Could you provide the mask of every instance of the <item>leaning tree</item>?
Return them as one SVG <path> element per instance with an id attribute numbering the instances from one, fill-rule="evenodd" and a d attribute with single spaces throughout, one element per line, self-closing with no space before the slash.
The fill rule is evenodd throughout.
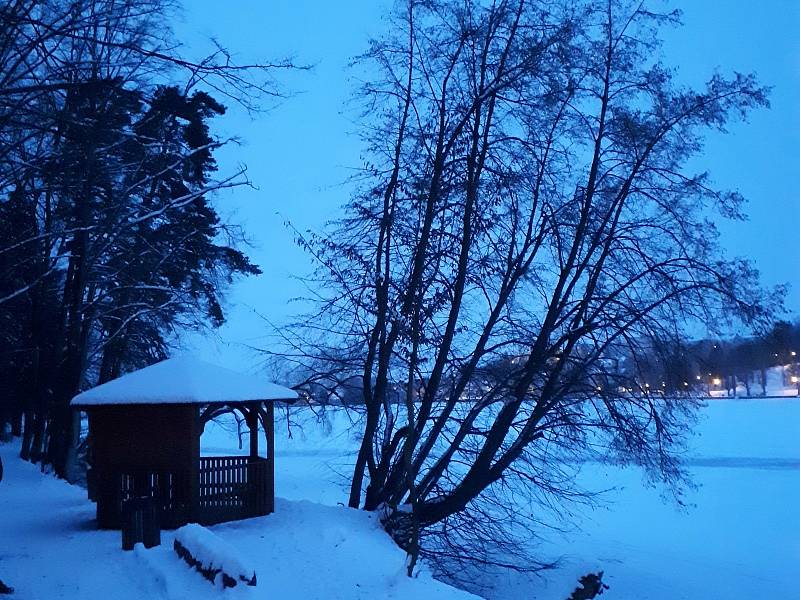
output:
<path id="1" fill-rule="evenodd" d="M 672 399 L 619 366 L 651 350 L 654 340 L 679 339 L 688 327 L 720 318 L 758 319 L 765 314 L 755 272 L 745 262 L 725 260 L 717 243 L 713 215 L 740 218 L 743 199 L 736 193 L 715 190 L 707 174 L 690 172 L 688 162 L 702 150 L 703 135 L 767 103 L 765 90 L 750 75 L 712 76 L 702 90 L 684 88 L 659 58 L 658 28 L 676 23 L 679 15 L 653 13 L 644 3 L 615 0 L 569 2 L 410 0 L 394 14 L 394 27 L 365 53 L 364 134 L 370 158 L 357 193 L 325 234 L 298 234 L 299 241 L 316 259 L 314 314 L 282 333 L 289 347 L 284 355 L 330 387 L 358 383 L 364 407 L 363 436 L 352 477 L 349 506 L 383 511 L 385 526 L 414 557 L 420 550 L 443 557 L 501 561 L 514 547 L 512 530 L 519 525 L 525 497 L 547 501 L 575 493 L 569 465 L 591 456 L 638 465 L 679 492 L 684 473 L 676 454 L 694 405 L 686 399 Z"/>

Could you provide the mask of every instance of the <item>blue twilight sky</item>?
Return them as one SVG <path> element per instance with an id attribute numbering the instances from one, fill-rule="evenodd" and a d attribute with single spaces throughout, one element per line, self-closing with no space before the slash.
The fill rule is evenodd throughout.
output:
<path id="1" fill-rule="evenodd" d="M 308 273 L 310 262 L 294 245 L 285 221 L 291 221 L 298 229 L 319 228 L 347 198 L 346 178 L 362 163 L 353 114 L 347 103 L 353 88 L 348 61 L 366 48 L 367 39 L 385 27 L 383 16 L 393 0 L 358 1 L 265 0 L 236 0 L 221 7 L 218 0 L 186 0 L 182 23 L 175 28 L 180 38 L 199 51 L 205 46 L 203 40 L 214 36 L 242 59 L 292 57 L 299 63 L 314 64 L 313 71 L 283 76 L 282 81 L 295 94 L 269 112 L 252 118 L 234 107 L 217 124 L 217 134 L 240 137 L 242 144 L 221 151 L 218 159 L 223 173 L 245 163 L 256 189 L 240 189 L 221 195 L 217 204 L 221 213 L 243 226 L 253 246 L 249 252 L 265 273 L 236 284 L 227 296 L 228 322 L 215 337 L 187 340 L 187 348 L 207 358 L 234 366 L 248 355 L 245 345 L 264 346 L 267 328 L 260 315 L 280 324 L 298 307 L 289 301 L 304 291 L 291 275 Z M 719 187 L 739 190 L 749 201 L 749 222 L 719 224 L 728 254 L 753 258 L 766 284 L 792 283 L 787 303 L 794 317 L 800 316 L 800 199 L 798 191 L 800 164 L 800 0 L 677 0 L 664 4 L 682 9 L 684 27 L 664 32 L 666 62 L 679 68 L 683 81 L 700 86 L 714 70 L 755 72 L 764 84 L 772 86 L 771 109 L 753 113 L 748 123 L 734 125 L 727 136 L 713 134 L 695 168 L 709 170 Z"/>

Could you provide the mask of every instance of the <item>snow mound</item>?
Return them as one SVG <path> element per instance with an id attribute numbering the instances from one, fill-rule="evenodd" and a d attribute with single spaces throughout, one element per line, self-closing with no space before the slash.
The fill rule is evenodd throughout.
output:
<path id="1" fill-rule="evenodd" d="M 196 561 L 199 570 L 216 575 L 220 572 L 233 580 L 233 586 L 239 581 L 255 584 L 256 578 L 255 571 L 232 545 L 221 538 L 208 529 L 198 524 L 193 523 L 186 525 L 175 531 L 175 548 L 177 553 L 179 545 Z"/>

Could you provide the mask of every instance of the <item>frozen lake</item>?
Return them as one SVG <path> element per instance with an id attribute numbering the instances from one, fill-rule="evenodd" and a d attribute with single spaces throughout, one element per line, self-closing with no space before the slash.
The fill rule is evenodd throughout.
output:
<path id="1" fill-rule="evenodd" d="M 710 400 L 702 410 L 688 462 L 697 489 L 687 492 L 685 509 L 665 500 L 659 488 L 645 487 L 640 470 L 590 463 L 581 468 L 580 483 L 591 489 L 608 489 L 599 508 L 575 507 L 574 526 L 562 533 L 550 533 L 537 551 L 543 559 L 560 561 L 557 569 L 534 576 L 499 570 L 477 576 L 471 590 L 494 599 L 564 600 L 574 588 L 578 577 L 590 571 L 605 570 L 605 580 L 610 586 L 603 599 L 671 600 L 709 598 L 765 598 L 800 599 L 800 592 L 795 583 L 795 570 L 800 561 L 800 408 L 800 399 L 772 399 L 764 400 Z M 276 495 L 295 500 L 306 499 L 332 505 L 346 501 L 345 491 L 357 443 L 348 432 L 349 421 L 340 409 L 330 409 L 318 420 L 307 408 L 290 412 L 296 424 L 288 429 L 285 418 L 276 424 Z M 237 452 L 235 432 L 212 423 L 202 438 L 205 452 Z M 523 505 L 519 510 L 537 510 Z"/>

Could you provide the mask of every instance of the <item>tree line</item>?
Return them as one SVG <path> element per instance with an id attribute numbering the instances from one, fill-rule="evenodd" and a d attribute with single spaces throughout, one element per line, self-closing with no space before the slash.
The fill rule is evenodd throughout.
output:
<path id="1" fill-rule="evenodd" d="M 790 378 L 800 376 L 800 323 L 780 320 L 762 333 L 753 336 L 662 342 L 654 344 L 646 355 L 628 367 L 636 370 L 638 381 L 654 391 L 663 391 L 667 393 L 702 393 L 711 390 L 724 391 L 732 395 L 737 395 L 737 388 L 744 388 L 743 396 L 767 395 L 767 372 L 770 368 L 784 367 L 786 381 L 782 382 L 785 387 L 796 387 Z"/>
<path id="2" fill-rule="evenodd" d="M 800 323 L 779 320 L 763 333 L 745 336 L 710 338 L 697 340 L 651 338 L 640 342 L 637 353 L 610 354 L 605 360 L 603 371 L 595 374 L 594 382 L 599 389 L 615 380 L 623 393 L 654 394 L 681 396 L 706 396 L 710 390 L 724 391 L 736 396 L 736 388 L 744 388 L 743 396 L 767 395 L 767 370 L 782 366 L 785 370 L 785 387 L 794 387 L 791 377 L 800 376 Z M 300 386 L 308 402 L 324 405 L 361 406 L 363 402 L 362 378 L 354 377 L 348 379 L 320 377 L 320 373 L 315 373 Z M 484 367 L 484 372 L 500 377 L 513 372 L 515 363 L 522 357 L 506 357 Z M 472 382 L 464 388 L 460 400 L 469 403 L 480 397 L 489 380 L 485 377 Z M 407 386 L 405 382 L 390 382 L 387 386 L 386 399 L 390 404 L 403 404 Z M 421 372 L 412 392 L 415 402 L 423 397 L 429 374 Z"/>
<path id="3" fill-rule="evenodd" d="M 166 357 L 179 332 L 223 323 L 221 294 L 234 277 L 259 274 L 260 270 L 236 246 L 239 230 L 222 222 L 211 200 L 216 191 L 248 184 L 244 169 L 219 175 L 214 155 L 228 141 L 212 135 L 212 121 L 226 111 L 222 101 L 238 102 L 252 109 L 263 94 L 277 94 L 269 73 L 289 63 L 237 65 L 222 46 L 199 60 L 187 60 L 167 24 L 177 7 L 167 0 L 14 0 L 0 5 L 0 357 L 0 426 L 22 437 L 22 458 L 51 466 L 58 476 L 73 478 L 80 431 L 79 416 L 70 410 L 69 401 L 84 386 L 98 384 Z"/>

